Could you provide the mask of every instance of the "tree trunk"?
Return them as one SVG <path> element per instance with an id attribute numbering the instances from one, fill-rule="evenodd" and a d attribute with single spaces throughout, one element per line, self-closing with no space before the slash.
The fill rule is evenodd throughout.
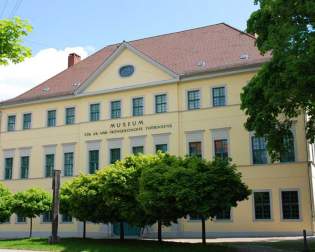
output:
<path id="1" fill-rule="evenodd" d="M 29 238 L 33 237 L 32 236 L 32 218 L 30 218 L 30 227 Z"/>
<path id="2" fill-rule="evenodd" d="M 203 217 L 201 218 L 202 224 L 202 244 L 206 244 L 206 233 L 205 222 L 205 218 Z"/>
<path id="3" fill-rule="evenodd" d="M 124 222 L 120 222 L 120 240 L 124 240 Z"/>
<path id="4" fill-rule="evenodd" d="M 83 239 L 86 239 L 86 221 L 83 221 Z"/>
<path id="5" fill-rule="evenodd" d="M 158 242 L 162 242 L 162 224 L 161 220 L 158 220 Z"/>

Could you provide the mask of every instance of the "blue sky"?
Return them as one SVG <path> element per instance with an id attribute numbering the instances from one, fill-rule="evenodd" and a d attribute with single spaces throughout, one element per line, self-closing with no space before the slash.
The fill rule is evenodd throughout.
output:
<path id="1" fill-rule="evenodd" d="M 62 48 L 74 46 L 90 46 L 96 49 L 99 49 L 109 44 L 172 32 L 221 22 L 225 22 L 242 30 L 246 29 L 246 21 L 252 11 L 258 7 L 253 5 L 253 0 L 243 0 L 239 1 L 231 0 L 160 0 L 156 1 L 144 0 L 120 0 L 116 1 L 102 0 L 7 0 L 0 0 L 0 12 L 8 1 L 3 17 L 9 17 L 13 14 L 17 15 L 29 20 L 35 29 L 29 36 L 25 44 L 33 48 L 33 54 L 44 48 L 52 47 L 55 48 Z"/>
<path id="2" fill-rule="evenodd" d="M 8 99 L 16 96 L 39 84 L 63 70 L 67 67 L 67 58 L 69 53 L 76 52 L 83 58 L 107 45 L 141 38 L 173 32 L 224 22 L 242 30 L 246 30 L 246 22 L 250 14 L 258 7 L 253 4 L 254 0 L 154 0 L 115 0 L 0 0 L 0 19 L 15 16 L 19 16 L 30 21 L 34 31 L 25 38 L 24 44 L 32 48 L 32 57 L 19 64 L 6 66 L 0 66 L 0 100 Z"/>

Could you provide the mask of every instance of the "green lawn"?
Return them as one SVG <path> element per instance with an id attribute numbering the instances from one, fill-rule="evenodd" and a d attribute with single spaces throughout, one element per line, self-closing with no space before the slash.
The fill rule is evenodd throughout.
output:
<path id="1" fill-rule="evenodd" d="M 122 242 L 118 240 L 101 240 L 87 239 L 85 240 L 72 238 L 62 239 L 61 243 L 54 245 L 48 244 L 47 239 L 34 238 L 32 239 L 0 240 L 0 248 L 15 249 L 26 249 L 33 250 L 52 251 L 75 252 L 130 252 L 231 252 L 242 251 L 241 249 L 245 249 L 244 251 L 262 251 L 259 249 L 270 249 L 270 251 L 275 251 L 272 249 L 277 249 L 277 251 L 303 251 L 303 240 L 293 241 L 260 242 L 233 243 L 235 244 L 228 243 L 222 244 L 208 244 L 204 246 L 201 244 L 177 243 L 173 242 L 165 242 L 161 244 L 155 241 L 131 240 L 127 240 Z M 315 252 L 315 239 L 309 241 L 310 251 Z M 246 250 L 250 248 L 252 250 Z"/>
<path id="2" fill-rule="evenodd" d="M 52 251 L 75 252 L 83 251 L 90 252 L 153 252 L 224 252 L 232 252 L 236 251 L 235 249 L 223 246 L 224 245 L 211 245 L 203 246 L 199 244 L 175 243 L 171 242 L 159 244 L 155 241 L 145 241 L 127 240 L 122 242 L 118 240 L 96 240 L 88 239 L 84 240 L 80 239 L 62 239 L 61 243 L 54 245 L 49 245 L 46 239 L 33 238 L 33 239 L 4 240 L 0 242 L 0 248 L 17 249 L 26 249 L 35 250 Z"/>

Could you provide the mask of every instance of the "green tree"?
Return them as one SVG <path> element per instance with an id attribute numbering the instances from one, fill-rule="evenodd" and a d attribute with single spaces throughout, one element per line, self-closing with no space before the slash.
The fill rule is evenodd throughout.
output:
<path id="1" fill-rule="evenodd" d="M 60 212 L 63 214 L 68 214 L 82 222 L 83 222 L 83 238 L 86 239 L 86 222 L 89 221 L 96 223 L 100 223 L 100 215 L 103 215 L 109 211 L 102 205 L 99 197 L 98 190 L 97 178 L 95 174 L 91 174 L 85 175 L 82 174 L 77 177 L 67 182 L 61 187 L 60 198 Z"/>
<path id="2" fill-rule="evenodd" d="M 119 223 L 120 227 L 120 239 L 124 240 L 124 222 L 132 226 L 142 228 L 147 225 L 152 225 L 155 221 L 150 215 L 146 214 L 138 199 L 139 191 L 139 180 L 143 168 L 158 160 L 158 156 L 140 155 L 135 155 L 125 158 L 124 160 L 118 161 L 116 163 L 97 172 L 99 192 L 103 201 L 102 205 L 106 205 L 106 209 L 110 209 L 111 214 L 108 220 L 112 223 Z"/>
<path id="3" fill-rule="evenodd" d="M 32 31 L 32 27 L 27 21 L 21 20 L 18 16 L 12 19 L 8 19 L 0 20 L 0 65 L 6 65 L 10 62 L 17 63 L 22 62 L 26 58 L 31 56 L 31 49 L 22 45 L 22 38 L 28 35 Z"/>
<path id="4" fill-rule="evenodd" d="M 221 211 L 237 206 L 238 202 L 248 198 L 251 192 L 248 188 L 241 180 L 241 174 L 236 170 L 236 166 L 230 163 L 230 160 L 226 159 L 217 158 L 212 161 L 208 161 L 195 156 L 193 157 L 186 157 L 182 162 L 182 164 L 170 170 L 169 179 L 172 188 L 170 192 L 174 195 L 176 204 L 184 214 L 184 216 L 198 217 L 201 219 L 202 227 L 202 240 L 205 245 L 206 241 L 206 234 L 205 221 L 209 218 L 211 219 L 218 215 Z"/>
<path id="5" fill-rule="evenodd" d="M 49 193 L 38 188 L 32 188 L 25 191 L 19 192 L 14 195 L 13 204 L 13 212 L 22 217 L 26 217 L 30 219 L 30 230 L 29 237 L 32 237 L 32 220 L 37 216 L 39 216 L 44 213 L 49 212 L 51 211 L 52 203 L 51 195 Z"/>
<path id="6" fill-rule="evenodd" d="M 11 193 L 4 185 L 0 183 L 0 223 L 6 222 L 10 217 L 12 213 L 12 202 L 13 198 Z"/>
<path id="7" fill-rule="evenodd" d="M 241 107 L 248 116 L 245 126 L 248 131 L 255 131 L 257 136 L 265 137 L 267 141 L 267 148 L 273 160 L 279 160 L 282 152 L 286 151 L 285 139 L 289 136 L 293 120 L 298 116 L 302 114 L 307 114 L 306 131 L 306 137 L 313 144 L 315 140 L 315 70 L 314 66 L 315 58 L 315 4 L 314 0 L 305 0 L 301 1 L 291 0 L 254 0 L 255 4 L 259 4 L 260 8 L 256 11 L 252 13 L 247 23 L 247 31 L 258 35 L 256 45 L 262 54 L 272 54 L 272 59 L 263 65 L 254 78 L 244 87 L 241 97 L 242 104 Z"/>
<path id="8" fill-rule="evenodd" d="M 142 206 L 145 210 L 147 214 L 157 221 L 158 225 L 158 241 L 161 242 L 162 240 L 162 225 L 169 226 L 173 223 L 177 223 L 178 219 L 184 216 L 180 209 L 176 203 L 176 196 L 173 194 L 172 187 L 177 181 L 173 180 L 173 177 L 170 176 L 170 171 L 180 165 L 180 159 L 174 156 L 168 154 L 158 153 L 159 160 L 143 168 L 140 179 L 140 186 L 139 199 Z"/>

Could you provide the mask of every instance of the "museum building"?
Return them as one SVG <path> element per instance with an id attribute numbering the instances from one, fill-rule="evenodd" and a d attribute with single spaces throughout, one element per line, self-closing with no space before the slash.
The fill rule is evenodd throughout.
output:
<path id="1" fill-rule="evenodd" d="M 213 220 L 206 220 L 207 236 L 243 236 L 300 235 L 304 228 L 311 235 L 314 231 L 314 146 L 307 143 L 305 133 L 305 115 L 295 118 L 291 136 L 284 140 L 290 148 L 282 154 L 279 162 L 272 163 L 268 155 L 264 138 L 256 137 L 254 133 L 246 131 L 244 127 L 246 116 L 240 108 L 240 95 L 244 87 L 266 61 L 270 60 L 270 55 L 261 55 L 255 46 L 255 37 L 223 23 L 121 43 L 107 46 L 83 60 L 75 52 L 68 56 L 68 68 L 39 85 L 15 98 L 0 103 L 0 182 L 14 192 L 37 186 L 51 192 L 53 169 L 62 169 L 62 183 L 81 173 L 91 173 L 133 153 L 152 154 L 159 150 L 176 155 L 198 155 L 209 160 L 215 156 L 230 157 L 243 175 L 243 179 L 253 192 L 249 199 L 242 202 L 235 208 L 225 210 Z M 201 227 L 200 220 L 188 217 L 171 226 L 163 228 L 163 237 L 200 237 Z M 0 237 L 15 237 L 27 235 L 29 220 L 13 214 L 6 223 L 0 224 Z M 60 215 L 60 236 L 82 236 L 82 223 L 70 216 Z M 91 237 L 114 237 L 119 235 L 117 226 L 109 224 L 98 224 L 88 223 L 87 235 Z M 34 236 L 48 236 L 51 231 L 51 215 L 48 213 L 34 219 Z M 157 227 L 153 225 L 144 229 L 143 236 L 156 236 Z M 126 226 L 127 236 L 140 236 L 140 230 Z"/>

